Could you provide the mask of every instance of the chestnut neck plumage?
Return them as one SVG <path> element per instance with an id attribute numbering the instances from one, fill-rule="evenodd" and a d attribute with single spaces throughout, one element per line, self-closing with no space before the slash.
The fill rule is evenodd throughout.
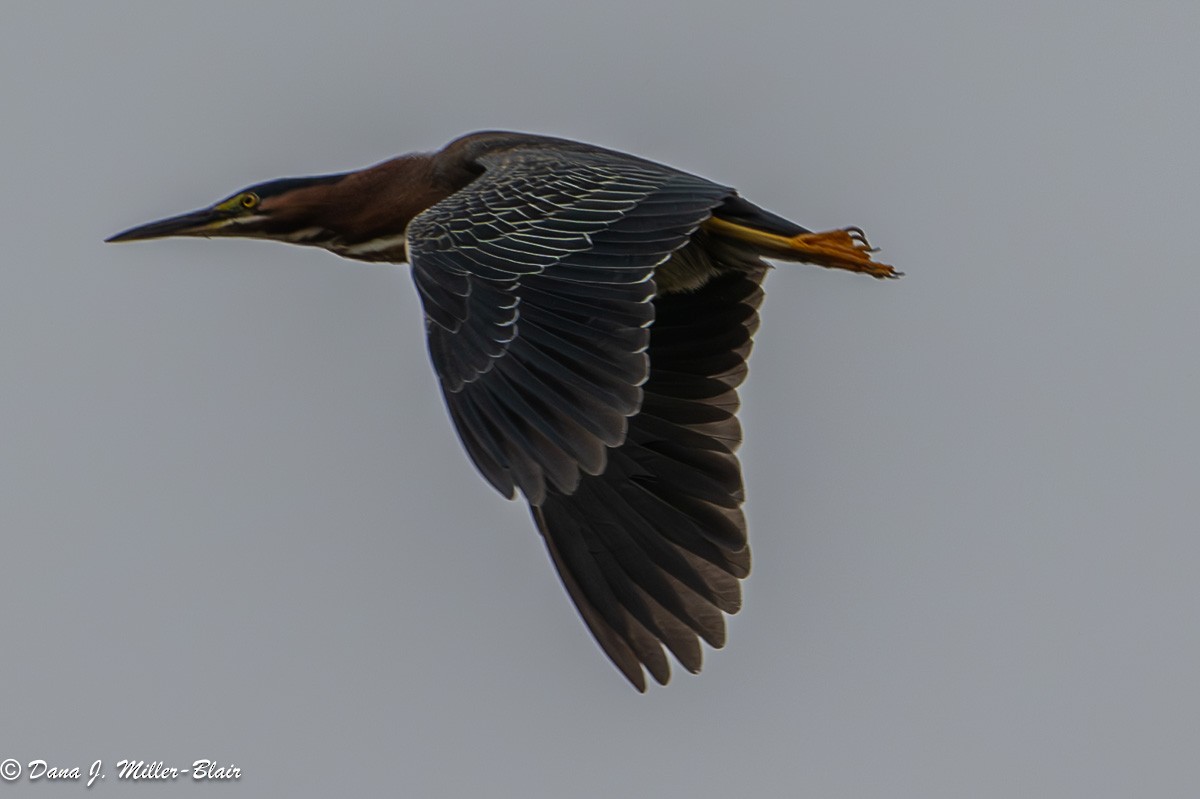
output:
<path id="1" fill-rule="evenodd" d="M 262 199 L 262 211 L 268 216 L 261 225 L 260 236 L 290 243 L 321 247 L 344 257 L 365 261 L 403 262 L 407 260 L 406 226 L 416 215 L 468 185 L 476 176 L 462 159 L 443 151 L 436 154 L 405 155 L 330 181 L 323 180 Z"/>

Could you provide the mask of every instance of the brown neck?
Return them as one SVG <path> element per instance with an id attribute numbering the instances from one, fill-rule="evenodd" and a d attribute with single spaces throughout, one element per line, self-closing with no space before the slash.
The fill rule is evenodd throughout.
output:
<path id="1" fill-rule="evenodd" d="M 417 154 L 399 157 L 360 171 L 348 174 L 340 180 L 306 187 L 264 201 L 263 210 L 269 211 L 273 219 L 265 228 L 275 238 L 322 246 L 335 242 L 340 248 L 379 239 L 394 239 L 402 235 L 413 217 L 467 185 L 475 176 L 464 168 L 447 168 L 433 155 Z M 298 231 L 312 231 L 301 239 L 291 237 Z"/>

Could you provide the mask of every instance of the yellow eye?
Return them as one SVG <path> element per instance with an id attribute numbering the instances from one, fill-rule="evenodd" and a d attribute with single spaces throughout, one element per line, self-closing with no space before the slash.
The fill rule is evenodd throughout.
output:
<path id="1" fill-rule="evenodd" d="M 254 209 L 259 203 L 260 199 L 256 194 L 248 192 L 240 196 L 240 205 L 245 209 Z"/>

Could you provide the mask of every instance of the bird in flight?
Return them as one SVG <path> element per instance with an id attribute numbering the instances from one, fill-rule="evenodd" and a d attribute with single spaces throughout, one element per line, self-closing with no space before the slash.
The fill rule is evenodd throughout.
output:
<path id="1" fill-rule="evenodd" d="M 725 645 L 725 614 L 737 613 L 750 564 L 741 469 L 735 453 L 743 437 L 736 415 L 769 259 L 807 263 L 885 278 L 900 276 L 892 267 L 876 262 L 860 228 L 815 233 L 750 203 L 730 187 L 628 154 L 563 139 L 509 132 L 478 132 L 457 139 L 438 152 L 405 155 L 355 172 L 276 180 L 246 188 L 207 208 L 129 229 L 107 240 L 113 242 L 176 236 L 260 238 L 323 248 L 350 259 L 409 264 L 423 306 L 429 353 L 453 424 L 469 457 L 486 480 L 508 499 L 522 493 L 564 586 L 602 650 L 639 691 L 646 690 L 646 670 L 661 685 L 671 676 L 664 645 L 689 672 L 702 668 L 701 639 L 716 649 Z"/>

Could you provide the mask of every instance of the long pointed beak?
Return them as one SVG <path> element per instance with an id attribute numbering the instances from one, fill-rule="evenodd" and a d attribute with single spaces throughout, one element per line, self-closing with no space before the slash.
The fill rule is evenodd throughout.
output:
<path id="1" fill-rule="evenodd" d="M 212 208 L 208 208 L 144 224 L 119 233 L 107 238 L 105 242 L 119 242 L 152 239 L 174 236 L 202 236 L 213 235 L 225 220 L 229 219 L 229 214 Z"/>

